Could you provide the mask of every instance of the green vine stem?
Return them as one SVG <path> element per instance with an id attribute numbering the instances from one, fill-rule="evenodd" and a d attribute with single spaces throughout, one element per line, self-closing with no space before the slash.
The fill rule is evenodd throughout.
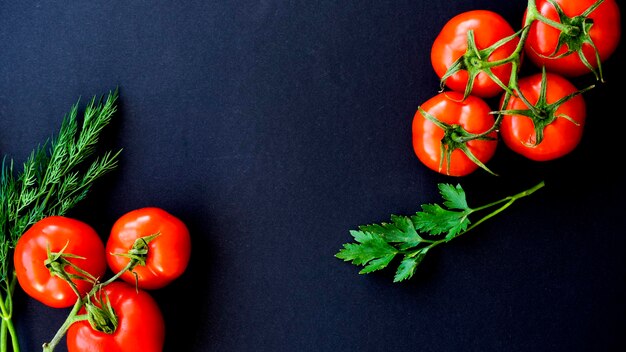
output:
<path id="1" fill-rule="evenodd" d="M 42 345 L 43 352 L 52 352 L 56 347 L 67 332 L 70 326 L 76 322 L 89 319 L 87 314 L 78 314 L 81 308 L 89 301 L 89 297 L 95 296 L 100 289 L 116 280 L 126 271 L 135 265 L 131 260 L 125 268 L 113 276 L 103 283 L 94 285 L 88 294 L 81 298 L 77 299 L 77 300 L 67 317 L 50 342 L 47 342 Z"/>

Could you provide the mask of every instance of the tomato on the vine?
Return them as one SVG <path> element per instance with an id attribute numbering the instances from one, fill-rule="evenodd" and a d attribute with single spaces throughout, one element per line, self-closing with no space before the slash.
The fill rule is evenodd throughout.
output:
<path id="1" fill-rule="evenodd" d="M 115 315 L 115 322 L 107 321 L 108 325 L 93 327 L 88 320 L 77 321 L 70 326 L 67 332 L 66 341 L 69 352 L 162 352 L 165 338 L 165 325 L 162 313 L 154 298 L 147 292 L 127 283 L 120 281 L 115 281 L 103 287 L 91 301 L 100 306 L 108 301 Z M 81 314 L 86 313 L 83 307 Z"/>
<path id="2" fill-rule="evenodd" d="M 431 50 L 431 63 L 437 75 L 447 87 L 455 91 L 466 92 L 471 86 L 471 94 L 484 98 L 497 96 L 503 90 L 502 85 L 507 85 L 511 74 L 512 66 L 510 62 L 492 66 L 493 62 L 509 58 L 514 52 L 519 40 L 510 24 L 498 13 L 486 10 L 473 10 L 457 14 L 445 24 L 434 41 Z M 473 31 L 474 42 L 470 41 L 468 50 L 468 31 Z M 496 47 L 491 46 L 506 38 L 510 38 Z M 495 81 L 487 74 L 490 72 L 499 82 Z M 448 72 L 451 68 L 455 71 L 452 75 Z"/>
<path id="3" fill-rule="evenodd" d="M 60 308 L 72 306 L 78 299 L 77 293 L 72 289 L 70 283 L 51 271 L 61 274 L 64 270 L 73 277 L 67 277 L 75 284 L 77 292 L 82 296 L 92 288 L 94 281 L 104 275 L 106 268 L 106 262 L 103 242 L 94 229 L 84 222 L 75 219 L 59 216 L 51 216 L 42 219 L 31 226 L 18 240 L 14 252 L 14 265 L 17 278 L 22 289 L 31 297 L 51 307 Z M 70 264 L 72 264 L 86 272 L 82 273 Z M 56 259 L 50 262 L 49 254 Z M 82 278 L 74 277 L 79 274 Z"/>
<path id="4" fill-rule="evenodd" d="M 574 77 L 595 71 L 599 65 L 610 57 L 618 46 L 621 34 L 621 27 L 620 10 L 615 0 L 605 0 L 600 3 L 598 0 L 553 0 L 557 7 L 547 0 L 536 0 L 536 8 L 538 13 L 549 20 L 556 22 L 551 24 L 541 20 L 536 20 L 531 24 L 527 38 L 524 44 L 526 56 L 539 67 L 545 66 L 548 70 L 569 77 Z M 524 13 L 524 23 L 529 14 L 528 9 Z M 563 29 L 558 29 L 555 25 L 561 25 Z M 588 65 L 581 59 L 582 54 Z"/>
<path id="5" fill-rule="evenodd" d="M 465 176 L 475 171 L 479 166 L 485 168 L 484 164 L 494 155 L 497 145 L 497 134 L 495 130 L 482 137 L 477 136 L 487 132 L 493 127 L 495 120 L 487 103 L 480 98 L 471 95 L 464 99 L 462 93 L 456 92 L 444 92 L 436 95 L 421 105 L 415 114 L 412 124 L 412 140 L 414 151 L 421 162 L 429 168 L 440 173 L 452 176 Z"/>
<path id="6" fill-rule="evenodd" d="M 154 235 L 158 235 L 147 243 L 149 249 L 144 265 L 137 265 L 130 271 L 124 272 L 121 277 L 124 281 L 135 284 L 144 289 L 153 289 L 162 288 L 181 275 L 185 271 L 190 259 L 191 249 L 191 241 L 188 229 L 183 221 L 163 209 L 155 207 L 146 207 L 131 211 L 121 216 L 113 225 L 106 245 L 107 261 L 113 272 L 117 273 L 125 268 L 130 260 L 126 255 L 137 239 Z"/>
<path id="7" fill-rule="evenodd" d="M 546 161 L 561 157 L 571 152 L 579 143 L 582 137 L 586 117 L 585 102 L 579 90 L 567 79 L 557 74 L 548 72 L 543 72 L 519 79 L 519 90 L 527 102 L 516 95 L 512 96 L 508 102 L 500 127 L 500 135 L 505 144 L 513 151 L 535 161 Z"/>

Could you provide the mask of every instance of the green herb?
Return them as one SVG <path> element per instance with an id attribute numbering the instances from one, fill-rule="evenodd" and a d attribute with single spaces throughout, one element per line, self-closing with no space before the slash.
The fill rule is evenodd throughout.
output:
<path id="1" fill-rule="evenodd" d="M 421 211 L 412 216 L 403 216 L 391 215 L 391 222 L 359 226 L 358 230 L 349 231 L 356 242 L 344 244 L 342 249 L 334 256 L 358 266 L 363 266 L 359 273 L 366 274 L 386 268 L 396 257 L 402 257 L 394 277 L 394 282 L 400 282 L 411 278 L 414 274 L 417 267 L 432 248 L 440 244 L 448 242 L 466 233 L 488 219 L 498 214 L 519 199 L 528 196 L 544 186 L 543 181 L 533 187 L 522 192 L 479 207 L 472 208 L 468 206 L 465 192 L 460 185 L 438 184 L 439 191 L 444 201 L 443 206 L 438 204 L 424 204 Z M 492 210 L 473 224 L 469 217 L 488 210 Z"/>
<path id="2" fill-rule="evenodd" d="M 58 135 L 32 151 L 20 171 L 15 170 L 13 160 L 3 159 L 0 171 L 0 313 L 2 319 L 0 329 L 0 352 L 7 352 L 10 337 L 13 352 L 19 351 L 17 336 L 12 320 L 13 314 L 13 295 L 16 284 L 16 279 L 12 262 L 12 251 L 21 235 L 33 224 L 47 216 L 64 215 L 87 195 L 94 181 L 116 168 L 120 151 L 114 152 L 108 151 L 95 158 L 96 148 L 103 128 L 108 125 L 117 109 L 116 104 L 118 93 L 117 89 L 107 95 L 106 99 L 93 97 L 84 109 L 81 125 L 78 120 L 79 101 L 73 105 L 63 119 Z"/>

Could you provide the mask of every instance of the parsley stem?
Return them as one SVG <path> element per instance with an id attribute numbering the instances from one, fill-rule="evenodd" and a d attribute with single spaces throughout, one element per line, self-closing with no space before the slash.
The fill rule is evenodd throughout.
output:
<path id="1" fill-rule="evenodd" d="M 500 213 L 511 205 L 517 200 L 521 198 L 525 197 L 533 193 L 539 189 L 545 186 L 545 182 L 541 180 L 541 182 L 531 188 L 519 193 L 512 196 L 507 197 L 495 202 L 486 205 L 478 208 L 474 209 L 474 211 L 484 210 L 485 209 L 490 208 L 503 202 L 507 202 L 506 203 L 494 211 L 487 215 L 482 218 L 468 228 L 464 233 L 469 231 L 487 220 Z"/>
<path id="2" fill-rule="evenodd" d="M 482 223 L 495 216 L 503 211 L 510 206 L 517 200 L 530 195 L 545 186 L 545 182 L 541 181 L 540 183 L 526 190 L 511 196 L 506 197 L 501 199 L 479 207 L 471 209 L 467 216 L 479 211 L 491 208 L 504 202 L 507 202 L 494 211 L 488 214 L 470 226 L 464 231 L 455 236 L 454 238 L 458 237 L 468 232 Z M 437 241 L 429 241 L 425 240 L 422 242 L 429 242 L 432 243 L 424 248 L 430 249 L 442 243 L 450 241 L 450 239 L 445 238 Z M 422 251 L 421 247 L 417 252 Z"/>

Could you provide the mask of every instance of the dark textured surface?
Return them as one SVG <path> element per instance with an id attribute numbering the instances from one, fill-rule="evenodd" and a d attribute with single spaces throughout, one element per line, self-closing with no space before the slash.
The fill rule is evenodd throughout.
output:
<path id="1" fill-rule="evenodd" d="M 120 168 L 103 180 L 72 215 L 91 224 L 105 238 L 115 219 L 131 209 L 150 205 L 163 207 L 185 221 L 192 231 L 193 255 L 188 271 L 170 287 L 154 292 L 167 321 L 166 351 L 626 351 L 626 280 L 622 135 L 625 124 L 622 110 L 624 46 L 605 64 L 606 83 L 586 94 L 589 115 L 582 143 L 572 154 L 554 162 L 536 163 L 522 159 L 501 145 L 489 165 L 502 176 L 495 178 L 481 171 L 459 180 L 432 173 L 419 163 L 411 150 L 410 125 L 417 106 L 435 94 L 439 86 L 429 62 L 429 47 L 443 23 L 459 12 L 480 8 L 496 10 L 518 28 L 526 1 L 403 1 L 296 1 L 262 0 L 258 1 L 219 1 L 1 2 L 0 8 L 0 152 L 21 163 L 33 148 L 57 131 L 62 117 L 79 96 L 82 101 L 120 87 L 119 113 L 106 133 L 105 148 L 123 148 Z M 349 230 L 366 223 L 387 221 L 390 214 L 413 214 L 422 203 L 438 201 L 437 182 L 461 182 L 473 206 L 528 188 L 542 179 L 548 186 L 466 236 L 430 253 L 411 281 L 393 285 L 391 270 L 360 276 L 357 268 L 333 257 L 343 243 L 351 241 Z M 68 311 L 45 308 L 17 290 L 15 319 L 24 351 L 36 351 L 60 326 Z"/>

